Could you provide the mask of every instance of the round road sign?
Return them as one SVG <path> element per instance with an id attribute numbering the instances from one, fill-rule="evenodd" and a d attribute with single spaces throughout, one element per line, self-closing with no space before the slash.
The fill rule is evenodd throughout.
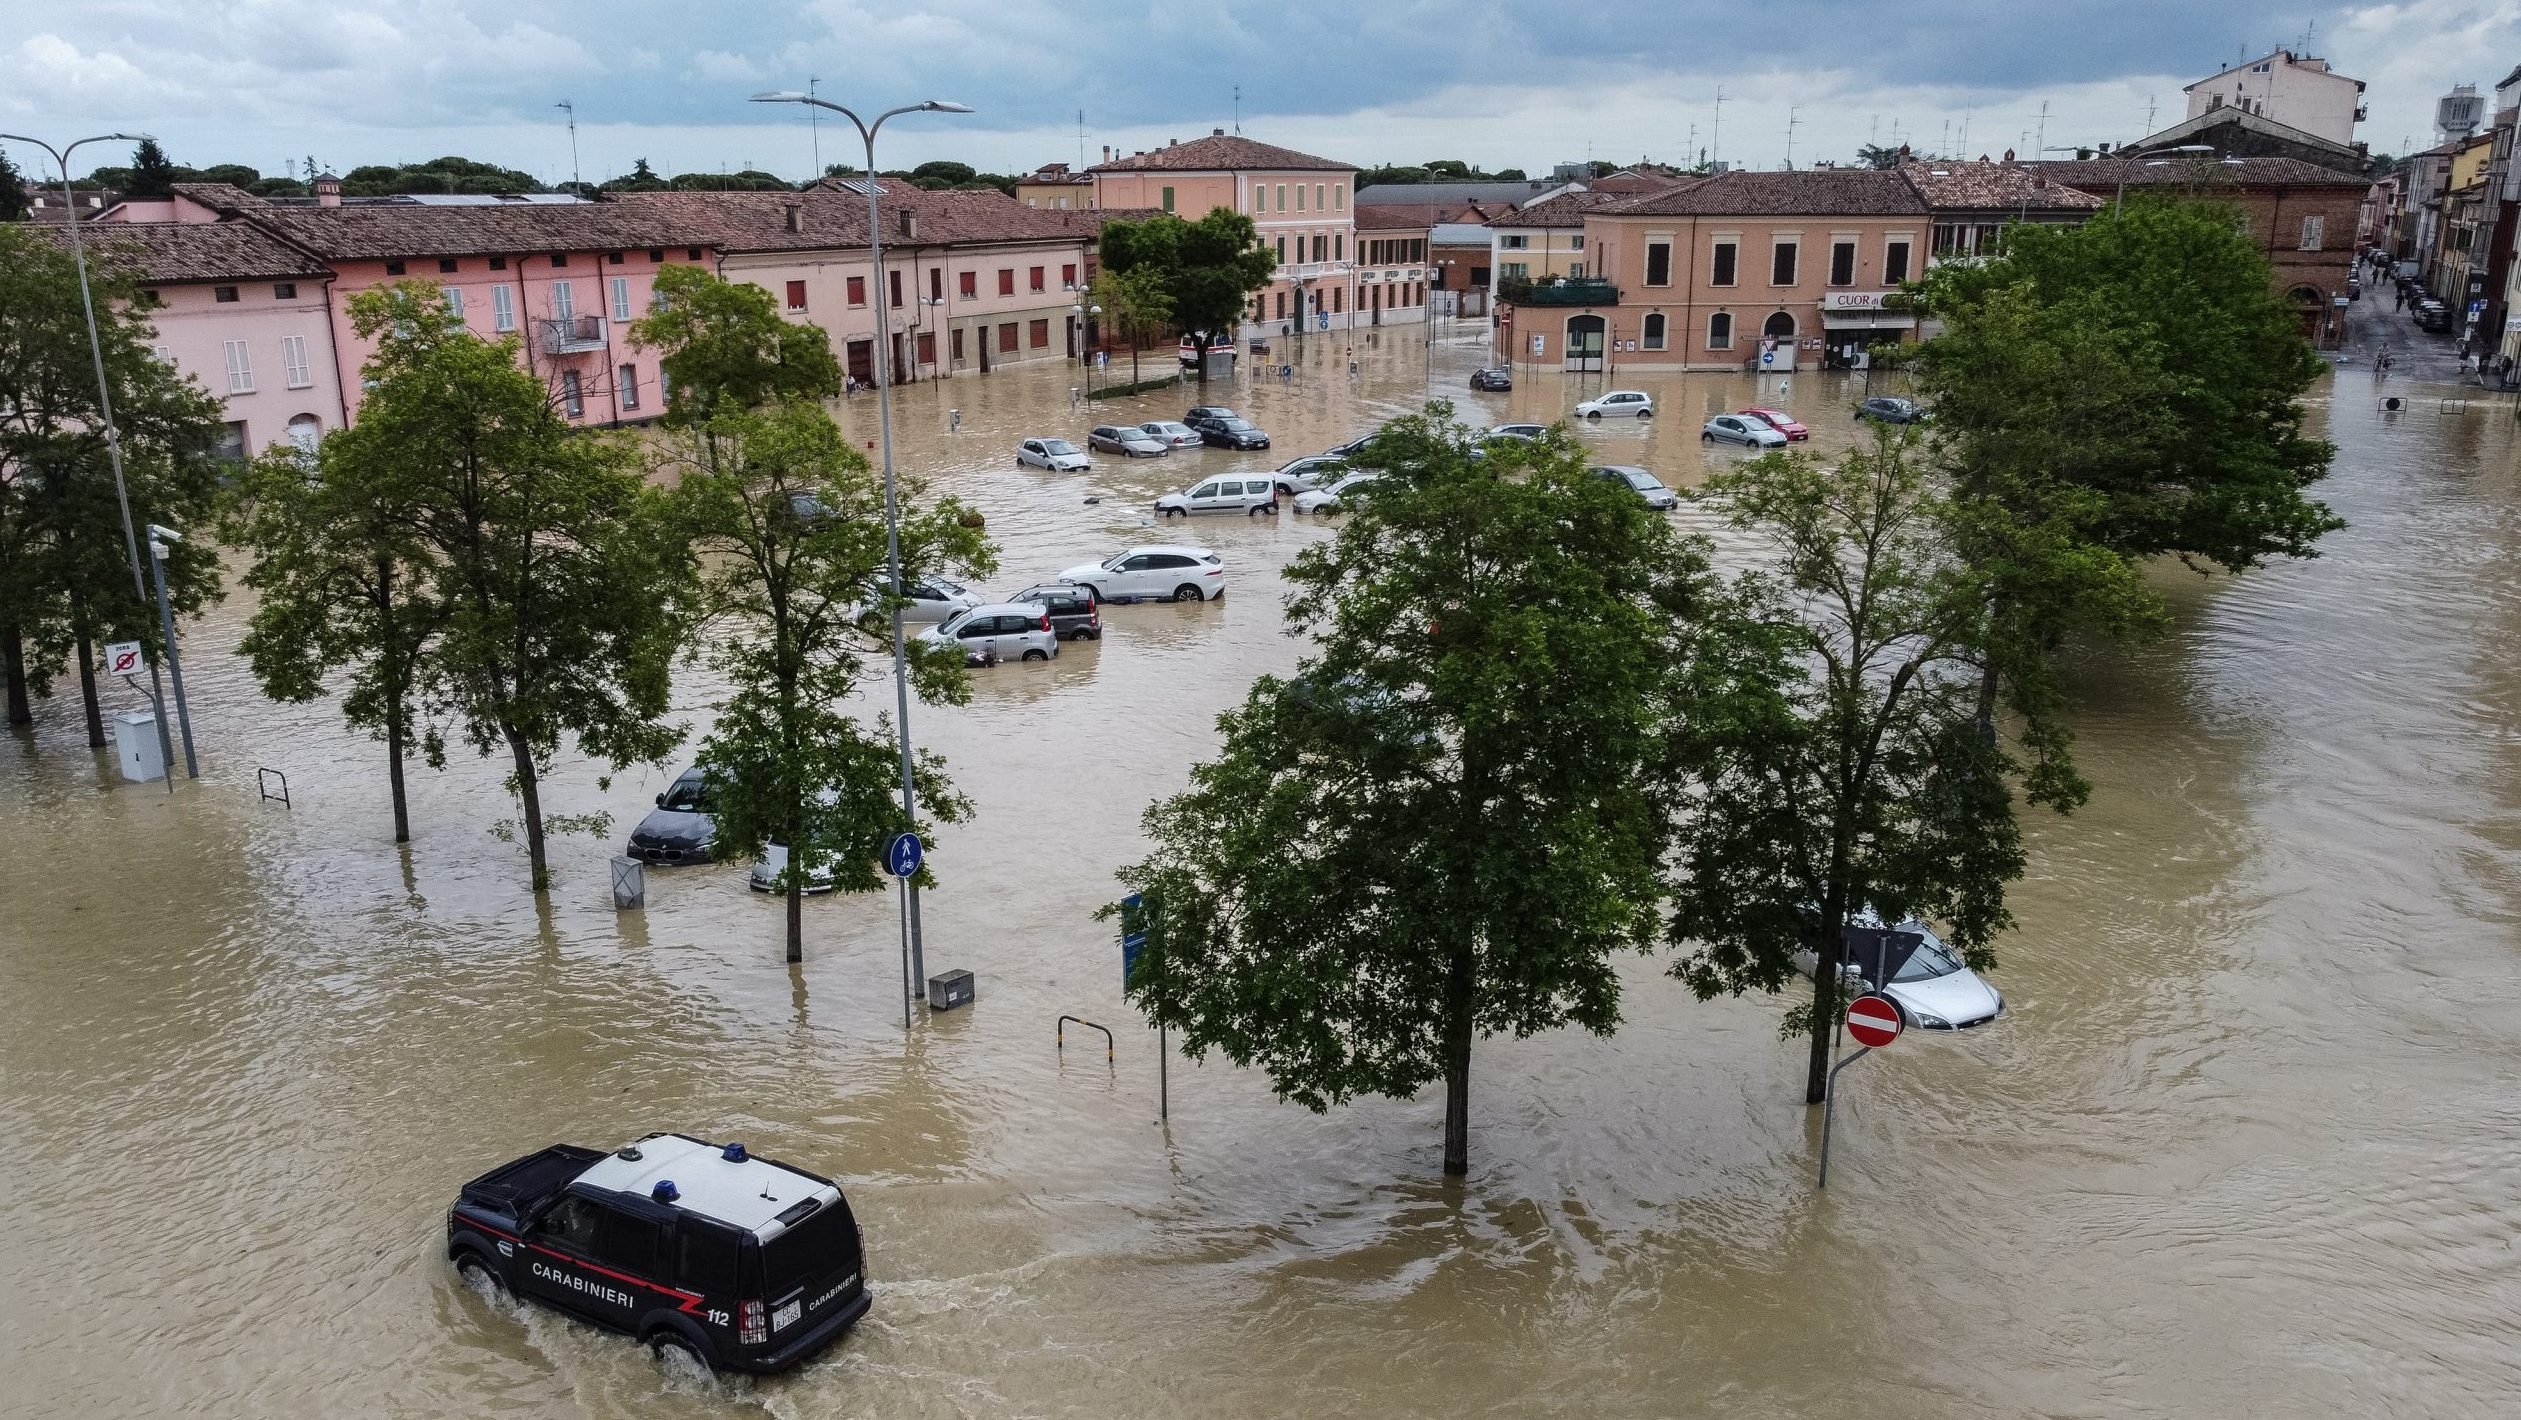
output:
<path id="1" fill-rule="evenodd" d="M 1889 998 L 1878 994 L 1868 994 L 1858 998 L 1849 1005 L 1845 1019 L 1848 1032 L 1859 1044 L 1871 1048 L 1886 1046 L 1896 1040 L 1902 1031 L 1902 1021 L 1898 1008 Z"/>
<path id="2" fill-rule="evenodd" d="M 887 870 L 898 878 L 906 878 L 918 872 L 924 855 L 922 842 L 915 833 L 903 832 L 897 834 L 888 844 L 885 858 Z"/>

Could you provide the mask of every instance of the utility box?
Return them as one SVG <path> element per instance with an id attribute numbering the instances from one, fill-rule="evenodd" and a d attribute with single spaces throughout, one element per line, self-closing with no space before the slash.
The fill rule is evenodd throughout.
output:
<path id="1" fill-rule="evenodd" d="M 625 856 L 617 856 L 611 859 L 611 877 L 614 900 L 617 910 L 633 910 L 645 908 L 644 862 Z"/>
<path id="2" fill-rule="evenodd" d="M 945 1011 L 969 1004 L 976 998 L 973 974 L 967 970 L 956 970 L 930 977 L 927 983 L 927 1000 L 931 1011 Z"/>
<path id="3" fill-rule="evenodd" d="M 114 735 L 117 759 L 123 779 L 133 782 L 148 782 L 165 779 L 167 770 L 158 733 L 157 717 L 152 711 L 123 711 L 114 716 Z"/>

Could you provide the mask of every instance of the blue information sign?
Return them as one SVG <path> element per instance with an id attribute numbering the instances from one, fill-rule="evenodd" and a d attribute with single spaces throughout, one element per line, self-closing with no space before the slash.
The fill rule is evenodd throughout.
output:
<path id="1" fill-rule="evenodd" d="M 1141 894 L 1133 893 L 1123 899 L 1121 944 L 1123 960 L 1123 984 L 1125 990 L 1146 942 L 1142 913 L 1143 901 Z"/>
<path id="2" fill-rule="evenodd" d="M 917 873 L 923 860 L 924 853 L 922 841 L 915 833 L 901 832 L 889 841 L 885 855 L 887 871 L 898 878 L 906 878 Z"/>

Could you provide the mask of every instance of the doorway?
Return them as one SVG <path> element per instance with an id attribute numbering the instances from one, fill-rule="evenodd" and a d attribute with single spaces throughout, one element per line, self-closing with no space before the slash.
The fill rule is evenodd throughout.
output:
<path id="1" fill-rule="evenodd" d="M 1601 372 L 1604 367 L 1606 321 L 1601 316 L 1587 314 L 1571 317 L 1566 324 L 1565 369 L 1574 372 Z"/>
<path id="2" fill-rule="evenodd" d="M 873 362 L 873 344 L 871 340 L 849 340 L 846 349 L 846 365 L 849 376 L 861 385 L 872 385 L 875 381 Z"/>

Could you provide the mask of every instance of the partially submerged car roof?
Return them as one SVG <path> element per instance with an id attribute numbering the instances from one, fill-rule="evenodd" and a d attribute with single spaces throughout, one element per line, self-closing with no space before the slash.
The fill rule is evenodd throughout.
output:
<path id="1" fill-rule="evenodd" d="M 840 1198 L 836 1184 L 792 1167 L 748 1155 L 739 1144 L 719 1145 L 680 1134 L 657 1134 L 601 1158 L 575 1180 L 594 1187 L 650 1198 L 754 1234 L 765 1241 Z M 657 1198 L 660 1184 L 673 1184 L 673 1197 Z M 819 1206 L 792 1213 L 809 1199 Z"/>

